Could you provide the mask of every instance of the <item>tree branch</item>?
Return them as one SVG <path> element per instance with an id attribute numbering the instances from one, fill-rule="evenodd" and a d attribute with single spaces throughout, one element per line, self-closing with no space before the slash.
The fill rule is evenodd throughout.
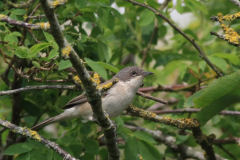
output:
<path id="1" fill-rule="evenodd" d="M 240 3 L 239 0 L 230 0 L 230 1 L 239 7 L 240 7 Z"/>
<path id="2" fill-rule="evenodd" d="M 185 113 L 196 113 L 200 111 L 202 109 L 188 108 L 184 108 L 186 109 L 181 109 L 165 110 L 159 110 L 151 111 L 157 114 L 170 114 L 175 113 L 173 114 L 180 113 L 178 114 Z M 221 115 L 227 115 L 236 116 L 240 116 L 240 112 L 238 111 L 222 111 L 218 114 Z"/>
<path id="3" fill-rule="evenodd" d="M 11 18 L 5 15 L 1 14 L 0 15 L 0 22 L 6 22 L 11 25 L 23 27 L 30 29 L 37 30 L 41 29 L 45 31 L 48 31 L 50 26 L 49 27 L 49 23 L 37 23 L 35 24 L 27 23 L 23 21 L 18 21 Z"/>
<path id="4" fill-rule="evenodd" d="M 70 45 L 67 41 L 62 32 L 58 21 L 53 9 L 52 9 L 47 0 L 40 0 L 42 7 L 47 18 L 50 24 L 50 32 L 53 36 L 55 40 L 58 45 L 64 59 L 69 58 L 70 58 L 70 60 L 77 72 L 79 78 L 84 86 L 88 100 L 92 108 L 94 115 L 96 118 L 99 124 L 103 130 L 105 137 L 106 144 L 108 151 L 109 156 L 109 160 L 118 159 L 119 159 L 120 153 L 117 144 L 116 129 L 112 122 L 111 121 L 102 110 L 102 104 L 101 97 L 97 91 L 96 86 L 97 85 L 92 82 L 92 79 L 88 73 L 85 67 L 83 62 L 79 57 L 75 51 Z"/>
<path id="5" fill-rule="evenodd" d="M 13 124 L 7 121 L 1 120 L 0 118 L 0 125 L 9 129 L 10 129 L 11 132 L 20 134 L 26 137 L 30 138 L 43 144 L 48 148 L 50 148 L 56 152 L 66 160 L 77 160 L 77 159 L 73 157 L 68 153 L 57 145 L 57 144 L 46 139 L 42 137 L 35 131 L 29 129 L 25 127 L 23 128 Z"/>
<path id="6" fill-rule="evenodd" d="M 211 134 L 212 135 L 207 136 L 203 134 L 201 129 L 200 128 L 200 124 L 197 119 L 194 118 L 190 119 L 185 118 L 181 119 L 172 119 L 169 117 L 165 117 L 159 116 L 154 113 L 146 111 L 142 109 L 136 107 L 130 106 L 131 107 L 127 108 L 127 112 L 129 112 L 136 116 L 141 117 L 146 120 L 157 122 L 177 127 L 181 129 L 187 129 L 191 130 L 196 141 L 206 153 L 205 158 L 208 160 L 216 160 L 215 154 L 212 146 L 212 142 L 215 138 L 215 135 Z"/>
<path id="7" fill-rule="evenodd" d="M 228 39 L 227 40 L 225 35 L 222 35 L 216 32 L 212 31 L 209 33 L 212 35 L 214 35 L 220 39 L 225 40 L 223 41 L 228 41 L 230 45 L 232 45 L 236 47 L 240 48 L 239 44 L 234 42 L 230 42 Z"/>
<path id="8" fill-rule="evenodd" d="M 203 58 L 211 68 L 215 71 L 218 76 L 218 77 L 222 77 L 223 76 L 221 72 L 213 65 L 207 57 L 205 53 L 203 51 L 198 45 L 195 41 L 196 40 L 192 39 L 189 37 L 182 31 L 176 26 L 166 17 L 161 13 L 156 10 L 148 5 L 144 3 L 137 2 L 132 0 L 123 0 L 129 2 L 135 5 L 139 5 L 150 10 L 155 13 L 155 14 L 163 19 L 172 27 L 178 32 L 185 38 L 198 50 L 199 54 L 199 56 Z"/>
<path id="9" fill-rule="evenodd" d="M 144 98 L 148 99 L 153 100 L 160 103 L 167 104 L 168 102 L 164 100 L 154 97 L 150 95 L 145 94 L 139 91 L 138 90 L 136 94 L 139 95 Z M 0 95 L 1 95 L 1 94 L 0 93 Z"/>
<path id="10" fill-rule="evenodd" d="M 21 88 L 20 88 L 13 90 L 4 91 L 0 91 L 0 96 L 5 95 L 10 95 L 21 92 L 25 91 L 34 90 L 52 89 L 63 89 L 74 90 L 78 90 L 78 87 L 74 85 L 37 85 L 35 86 L 28 86 Z"/>
<path id="11" fill-rule="evenodd" d="M 26 2 L 21 2 L 20 4 L 16 4 L 8 0 L 2 0 L 9 6 L 15 8 L 20 8 L 21 9 L 28 8 L 33 4 L 34 0 L 29 0 Z"/>
<path id="12" fill-rule="evenodd" d="M 164 144 L 170 148 L 174 151 L 180 153 L 181 157 L 185 159 L 190 158 L 201 160 L 205 160 L 204 154 L 198 151 L 193 148 L 183 144 L 176 145 L 175 142 L 176 142 L 176 138 L 172 136 L 167 135 L 162 133 L 161 131 L 157 130 L 156 131 L 145 128 L 138 126 L 126 125 L 124 126 L 133 131 L 140 131 L 148 133 L 153 136 L 154 139 L 159 142 Z M 217 155 L 216 155 L 218 160 L 223 160 L 225 159 L 221 157 Z"/>

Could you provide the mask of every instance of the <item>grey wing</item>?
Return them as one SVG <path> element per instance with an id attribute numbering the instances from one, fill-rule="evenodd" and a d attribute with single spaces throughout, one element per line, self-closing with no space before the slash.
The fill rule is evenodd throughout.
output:
<path id="1" fill-rule="evenodd" d="M 75 105 L 82 104 L 88 102 L 87 97 L 82 94 L 69 101 L 66 105 L 61 108 L 62 109 L 68 109 L 74 107 Z"/>

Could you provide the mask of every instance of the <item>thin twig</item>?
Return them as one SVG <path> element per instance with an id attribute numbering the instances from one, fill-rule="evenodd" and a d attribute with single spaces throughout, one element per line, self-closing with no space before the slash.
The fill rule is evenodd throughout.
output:
<path id="1" fill-rule="evenodd" d="M 239 7 L 240 7 L 240 3 L 239 0 L 230 0 L 230 1 Z"/>
<path id="2" fill-rule="evenodd" d="M 233 154 L 226 149 L 221 145 L 216 145 L 226 153 L 230 156 L 228 157 L 230 157 L 234 160 L 238 160 L 237 159 L 234 155 L 233 157 Z"/>
<path id="3" fill-rule="evenodd" d="M 42 42 L 38 41 L 30 29 L 28 29 L 28 31 L 32 36 L 35 41 L 39 44 Z"/>
<path id="4" fill-rule="evenodd" d="M 151 111 L 157 114 L 174 114 L 189 113 L 197 113 L 202 109 L 188 108 L 184 108 L 186 109 L 181 109 L 165 110 L 157 110 L 153 111 L 153 110 Z M 240 112 L 238 111 L 222 111 L 218 114 L 221 115 L 237 116 L 240 116 Z"/>
<path id="5" fill-rule="evenodd" d="M 0 41 L 0 43 L 4 44 L 8 44 L 9 42 L 4 41 Z"/>
<path id="6" fill-rule="evenodd" d="M 214 35 L 220 39 L 224 40 L 229 42 L 230 45 L 232 45 L 236 47 L 240 48 L 239 44 L 232 42 L 227 41 L 229 40 L 225 38 L 227 37 L 224 35 L 222 35 L 216 32 L 212 31 L 209 33 L 212 35 Z"/>
<path id="7" fill-rule="evenodd" d="M 25 20 L 25 22 L 29 22 L 30 18 L 29 17 L 33 16 L 38 9 L 41 5 L 42 4 L 38 4 L 30 14 Z"/>
<path id="8" fill-rule="evenodd" d="M 222 77 L 223 76 L 221 72 L 213 65 L 207 57 L 205 53 L 203 51 L 198 45 L 195 41 L 195 39 L 192 39 L 189 37 L 182 31 L 176 26 L 166 17 L 161 13 L 148 5 L 146 3 L 142 3 L 131 0 L 123 0 L 129 2 L 135 5 L 139 5 L 148 9 L 155 13 L 155 14 L 163 19 L 172 27 L 184 37 L 198 50 L 199 54 L 199 56 L 203 58 L 211 68 L 215 71 L 218 76 L 218 77 Z"/>
<path id="9" fill-rule="evenodd" d="M 6 95 L 10 95 L 21 92 L 25 91 L 34 90 L 52 89 L 63 89 L 74 90 L 78 90 L 78 88 L 74 85 L 36 85 L 34 86 L 28 86 L 21 88 L 20 88 L 13 90 L 4 91 L 0 91 L 0 96 Z"/>
<path id="10" fill-rule="evenodd" d="M 145 49 L 144 48 L 142 52 L 143 56 L 141 64 L 141 68 L 142 68 L 145 62 L 147 55 L 149 51 L 154 38 L 157 34 L 158 29 L 158 25 L 157 20 L 155 17 L 154 28 L 151 35 L 149 42 L 146 48 Z M 163 4 L 160 6 L 159 10 L 163 10 L 168 4 L 171 0 L 165 0 Z"/>
<path id="11" fill-rule="evenodd" d="M 144 98 L 148 99 L 153 100 L 160 103 L 167 104 L 168 102 L 164 100 L 154 97 L 150 95 L 145 94 L 139 91 L 138 90 L 136 94 L 139 95 Z"/>
<path id="12" fill-rule="evenodd" d="M 159 86 L 143 87 L 138 89 L 138 91 L 143 92 L 156 92 L 160 91 L 171 92 L 184 91 L 188 91 L 195 92 L 196 90 L 196 86 L 199 85 L 199 82 L 194 83 L 189 85 L 176 84 L 172 85 Z M 212 77 L 210 78 L 206 78 L 208 79 L 201 80 L 201 83 L 214 79 L 216 77 Z M 198 89 L 202 89 L 206 87 L 205 86 L 202 86 Z"/>

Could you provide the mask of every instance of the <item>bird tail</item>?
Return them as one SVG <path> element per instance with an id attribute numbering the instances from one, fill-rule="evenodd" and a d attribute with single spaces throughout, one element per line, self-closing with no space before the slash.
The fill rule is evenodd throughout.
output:
<path id="1" fill-rule="evenodd" d="M 51 118 L 48 118 L 39 123 L 31 128 L 31 130 L 33 130 L 37 131 L 52 123 L 58 122 L 61 121 L 59 115 Z"/>

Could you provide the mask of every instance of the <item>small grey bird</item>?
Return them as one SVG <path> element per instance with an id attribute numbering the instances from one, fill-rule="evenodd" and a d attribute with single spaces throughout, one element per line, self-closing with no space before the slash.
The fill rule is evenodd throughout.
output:
<path id="1" fill-rule="evenodd" d="M 115 84 L 102 95 L 102 102 L 103 110 L 106 111 L 110 118 L 116 117 L 122 113 L 132 102 L 138 89 L 139 89 L 142 84 L 144 77 L 154 73 L 145 71 L 140 68 L 135 66 L 130 66 L 132 67 L 127 67 L 118 72 L 118 73 L 109 80 L 103 83 L 102 85 L 112 82 L 117 78 L 120 80 Z M 35 130 L 39 130 L 48 125 L 52 123 L 78 118 L 82 118 L 85 121 L 93 120 L 93 114 L 92 109 L 90 105 L 87 100 L 87 97 L 82 94 L 75 98 L 70 101 L 64 106 L 60 109 L 65 109 L 64 112 L 54 117 L 46 119 L 30 129 Z"/>

